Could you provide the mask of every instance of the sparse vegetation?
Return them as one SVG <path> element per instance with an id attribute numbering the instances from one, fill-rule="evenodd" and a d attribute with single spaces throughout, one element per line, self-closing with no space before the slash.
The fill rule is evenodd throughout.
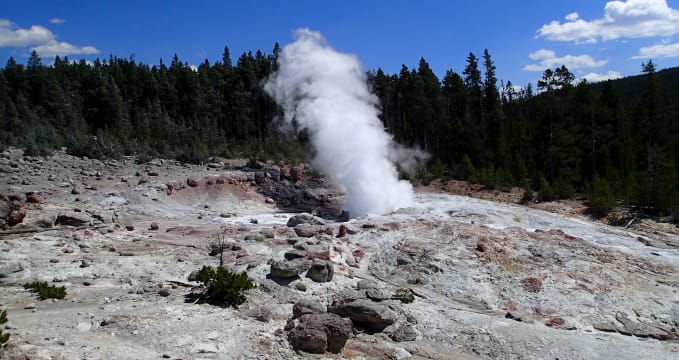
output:
<path id="1" fill-rule="evenodd" d="M 67 295 L 65 287 L 57 287 L 53 285 L 48 285 L 47 282 L 40 282 L 36 281 L 34 282 L 26 283 L 23 288 L 30 290 L 38 295 L 40 300 L 44 300 L 49 298 L 62 299 Z"/>
<path id="2" fill-rule="evenodd" d="M 219 265 L 216 269 L 209 266 L 204 266 L 196 275 L 196 280 L 203 283 L 205 287 L 204 295 L 206 302 L 217 305 L 228 305 L 236 307 L 245 301 L 245 297 L 242 293 L 243 291 L 254 288 L 254 284 L 249 278 L 245 272 L 238 274 L 232 272 Z"/>

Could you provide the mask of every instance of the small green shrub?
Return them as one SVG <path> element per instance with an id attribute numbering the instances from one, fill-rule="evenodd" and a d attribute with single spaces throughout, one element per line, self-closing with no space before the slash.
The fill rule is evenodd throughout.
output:
<path id="1" fill-rule="evenodd" d="M 230 271 L 219 265 L 216 269 L 209 266 L 204 266 L 196 275 L 196 280 L 203 283 L 205 286 L 204 296 L 206 297 L 206 302 L 217 305 L 229 305 L 236 307 L 244 302 L 245 298 L 242 292 L 246 290 L 254 288 L 254 283 L 250 280 L 245 272 L 238 274 Z"/>
<path id="2" fill-rule="evenodd" d="M 24 284 L 24 288 L 38 294 L 40 300 L 44 300 L 50 298 L 63 299 L 66 295 L 65 287 L 57 287 L 53 285 L 48 285 L 47 282 L 36 282 L 38 281 Z"/>
<path id="3" fill-rule="evenodd" d="M 10 334 L 6 333 L 3 333 L 2 328 L 0 328 L 0 349 L 4 348 L 9 340 Z M 4 327 L 4 324 L 8 322 L 7 316 L 7 312 L 8 311 L 4 310 L 0 313 L 0 327 Z"/>

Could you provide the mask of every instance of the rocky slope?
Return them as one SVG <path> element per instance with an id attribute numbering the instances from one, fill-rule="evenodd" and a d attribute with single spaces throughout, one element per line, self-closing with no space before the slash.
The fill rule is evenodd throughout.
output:
<path id="1" fill-rule="evenodd" d="M 642 220 L 628 229 L 593 222 L 576 212 L 554 212 L 423 189 L 418 193 L 416 206 L 390 214 L 338 222 L 340 195 L 322 180 L 310 177 L 303 167 L 266 166 L 257 170 L 239 169 L 246 163 L 226 160 L 197 167 L 159 160 L 137 165 L 131 160 L 103 161 L 75 158 L 61 153 L 45 158 L 26 157 L 11 150 L 0 157 L 0 237 L 0 307 L 8 311 L 10 343 L 4 355 L 13 359 L 82 359 L 211 358 L 289 359 L 296 358 L 412 359 L 545 358 L 673 359 L 679 357 L 679 238 L 675 227 Z M 247 301 L 236 309 L 204 304 L 191 273 L 204 265 L 218 265 L 214 244 L 218 234 L 224 234 L 224 265 L 235 271 L 246 271 L 258 286 L 246 293 Z M 21 285 L 38 280 L 65 287 L 68 294 L 64 300 L 39 300 Z M 319 215 L 294 215 L 303 210 Z"/>

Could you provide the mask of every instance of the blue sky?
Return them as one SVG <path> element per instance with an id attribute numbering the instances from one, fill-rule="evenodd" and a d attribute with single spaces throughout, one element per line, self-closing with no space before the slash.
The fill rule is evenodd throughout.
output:
<path id="1" fill-rule="evenodd" d="M 282 46 L 291 41 L 294 28 L 306 27 L 319 31 L 339 50 L 356 54 L 368 69 L 382 68 L 388 73 L 397 73 L 403 64 L 412 69 L 423 56 L 440 78 L 449 69 L 461 73 L 469 51 L 480 57 L 486 47 L 495 62 L 499 79 L 521 85 L 537 81 L 545 69 L 565 65 L 578 76 L 594 80 L 639 74 L 641 63 L 650 58 L 661 68 L 679 66 L 679 0 L 636 0 L 614 1 L 577 0 L 560 1 L 534 0 L 512 1 L 378 1 L 374 0 L 312 1 L 305 0 L 215 1 L 54 1 L 6 2 L 0 11 L 0 67 L 12 56 L 24 64 L 31 49 L 36 49 L 46 63 L 51 63 L 55 54 L 68 55 L 70 59 L 106 59 L 111 54 L 121 57 L 135 56 L 135 60 L 156 65 L 161 57 L 168 63 L 176 52 L 182 61 L 197 65 L 207 58 L 211 63 L 221 59 L 222 47 L 229 45 L 234 63 L 241 52 L 261 50 L 269 54 L 277 40 Z"/>

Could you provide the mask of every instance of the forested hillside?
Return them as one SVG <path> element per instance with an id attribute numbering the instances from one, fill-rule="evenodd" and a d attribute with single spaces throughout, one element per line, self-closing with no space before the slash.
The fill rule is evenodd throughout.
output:
<path id="1" fill-rule="evenodd" d="M 529 86 L 517 91 L 510 81 L 500 83 L 495 74 L 495 65 L 487 49 L 480 58 L 470 53 L 461 72 L 450 70 L 439 80 L 423 58 L 412 70 L 404 65 L 398 74 L 387 74 L 379 69 L 367 73 L 367 79 L 380 100 L 383 124 L 399 143 L 421 147 L 432 155 L 430 163 L 420 169 L 419 177 L 454 177 L 501 188 L 517 185 L 537 191 L 543 200 L 586 194 L 594 211 L 607 211 L 619 201 L 655 214 L 676 214 L 679 201 L 679 101 L 673 91 L 677 71 L 658 72 L 651 61 L 642 65 L 642 76 L 592 85 L 578 81 L 565 66 L 545 71 L 535 90 Z M 149 65 L 111 56 L 108 60 L 74 62 L 57 57 L 52 65 L 46 67 L 35 51 L 24 66 L 11 58 L 0 72 L 0 149 L 11 145 L 25 148 L 29 154 L 42 154 L 66 145 L 70 153 L 95 157 L 118 157 L 126 154 L 175 158 L 189 162 L 203 161 L 210 156 L 240 156 L 286 160 L 304 159 L 304 138 L 279 133 L 274 120 L 280 111 L 262 89 L 262 83 L 275 68 L 279 48 L 277 43 L 271 53 L 243 53 L 233 65 L 227 47 L 222 60 L 211 65 L 207 60 L 194 70 L 175 55 L 170 64 Z"/>

